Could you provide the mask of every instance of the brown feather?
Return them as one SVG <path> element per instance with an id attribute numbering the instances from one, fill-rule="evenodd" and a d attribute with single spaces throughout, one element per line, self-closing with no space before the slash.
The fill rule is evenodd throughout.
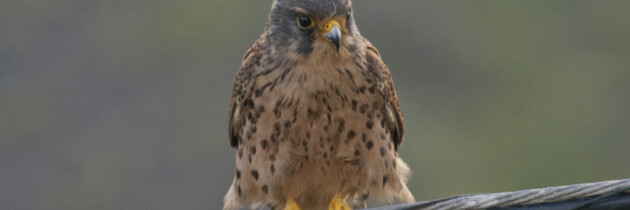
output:
<path id="1" fill-rule="evenodd" d="M 366 54 L 368 66 L 368 72 L 372 72 L 373 78 L 381 88 L 377 88 L 386 103 L 385 110 L 383 110 L 384 115 L 388 117 L 387 126 L 392 134 L 392 140 L 396 146 L 401 146 L 404 139 L 404 123 L 392 78 L 388 69 L 381 59 L 378 51 L 367 39 L 363 39 L 367 45 L 367 49 Z"/>
<path id="2" fill-rule="evenodd" d="M 242 63 L 237 75 L 234 85 L 232 97 L 230 104 L 229 129 L 229 139 L 232 147 L 237 147 L 241 137 L 239 131 L 241 131 L 244 124 L 244 120 L 246 116 L 241 113 L 247 113 L 248 108 L 245 104 L 252 94 L 251 88 L 254 84 L 253 76 L 257 66 L 261 63 L 262 54 L 267 47 L 266 40 L 266 33 L 264 33 L 253 45 L 250 49 L 248 49 L 243 58 Z"/>

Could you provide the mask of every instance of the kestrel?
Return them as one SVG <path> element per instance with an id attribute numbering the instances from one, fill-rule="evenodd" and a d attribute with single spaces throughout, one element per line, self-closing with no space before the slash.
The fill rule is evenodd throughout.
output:
<path id="1" fill-rule="evenodd" d="M 377 50 L 368 40 L 361 36 L 355 24 L 350 0 L 276 0 L 273 4 L 264 33 L 245 54 L 235 82 L 230 108 L 229 135 L 231 145 L 236 148 L 236 171 L 233 183 L 224 199 L 224 209 L 238 209 L 246 206 L 255 207 L 266 204 L 273 209 L 344 209 L 396 203 L 410 203 L 415 201 L 406 184 L 410 168 L 398 157 L 397 148 L 403 143 L 403 121 L 392 79 Z"/>

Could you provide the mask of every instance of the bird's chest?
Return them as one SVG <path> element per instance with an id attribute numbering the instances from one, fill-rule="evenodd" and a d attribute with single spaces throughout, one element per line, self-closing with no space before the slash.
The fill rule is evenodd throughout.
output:
<path id="1" fill-rule="evenodd" d="M 349 108 L 354 104 L 355 106 L 360 102 L 370 101 L 370 96 L 361 94 L 369 91 L 369 85 L 361 66 L 356 65 L 356 62 L 336 62 L 330 63 L 322 62 L 318 65 L 310 64 L 295 65 L 284 67 L 280 67 L 278 71 L 261 77 L 254 88 L 254 94 L 261 97 L 256 97 L 255 102 L 264 104 L 268 107 L 273 107 L 274 116 L 279 120 L 287 121 L 309 120 L 315 117 L 330 114 Z"/>
<path id="2" fill-rule="evenodd" d="M 345 62 L 336 64 L 326 63 L 319 65 L 300 65 L 284 68 L 260 78 L 254 92 L 255 96 L 254 103 L 266 107 L 270 114 L 261 119 L 272 123 L 274 132 L 270 138 L 282 141 L 290 141 L 308 151 L 308 147 L 320 147 L 316 150 L 329 150 L 339 142 L 354 138 L 361 139 L 361 134 L 365 135 L 374 136 L 369 130 L 381 115 L 377 110 L 380 105 L 375 93 L 376 85 L 372 84 L 361 67 L 355 62 Z"/>
<path id="3" fill-rule="evenodd" d="M 381 157 L 394 155 L 386 152 L 392 148 L 387 130 L 384 126 L 383 103 L 377 91 L 377 85 L 361 71 L 362 67 L 353 65 L 322 65 L 324 66 L 306 68 L 298 66 L 287 71 L 281 71 L 259 80 L 259 88 L 254 88 L 254 94 L 258 93 L 254 100 L 254 107 L 264 113 L 258 118 L 257 131 L 252 138 L 268 142 L 269 151 L 277 161 L 275 167 L 293 177 L 301 177 L 301 180 L 319 180 L 314 185 L 324 185 L 334 182 L 331 186 L 339 186 L 348 181 L 334 179 L 341 170 L 359 176 L 367 176 L 357 169 L 368 167 L 367 163 L 382 164 Z M 327 176 L 331 179 L 321 179 Z M 375 165 L 370 168 L 383 166 Z M 304 189 L 311 189 L 310 185 Z"/>

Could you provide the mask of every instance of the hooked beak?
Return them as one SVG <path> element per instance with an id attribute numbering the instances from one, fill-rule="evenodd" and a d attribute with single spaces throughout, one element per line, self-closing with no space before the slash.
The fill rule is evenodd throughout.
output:
<path id="1" fill-rule="evenodd" d="M 341 37 L 340 24 L 336 20 L 332 20 L 330 21 L 324 25 L 324 31 L 323 36 L 332 42 L 335 46 L 338 52 L 340 47 Z"/>

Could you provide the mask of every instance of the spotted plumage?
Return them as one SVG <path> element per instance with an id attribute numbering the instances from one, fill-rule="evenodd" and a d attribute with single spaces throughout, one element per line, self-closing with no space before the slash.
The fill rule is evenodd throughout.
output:
<path id="1" fill-rule="evenodd" d="M 308 209 L 322 209 L 337 203 L 346 204 L 351 207 L 363 207 L 367 204 L 409 203 L 415 201 L 405 184 L 410 171 L 407 166 L 397 155 L 397 149 L 403 142 L 403 121 L 392 79 L 377 50 L 369 41 L 361 36 L 354 22 L 350 0 L 275 0 L 264 33 L 245 54 L 235 82 L 230 108 L 229 137 L 231 145 L 236 148 L 236 173 L 233 183 L 226 196 L 224 209 L 237 209 L 247 206 L 267 205 L 274 209 L 295 205 Z"/>

